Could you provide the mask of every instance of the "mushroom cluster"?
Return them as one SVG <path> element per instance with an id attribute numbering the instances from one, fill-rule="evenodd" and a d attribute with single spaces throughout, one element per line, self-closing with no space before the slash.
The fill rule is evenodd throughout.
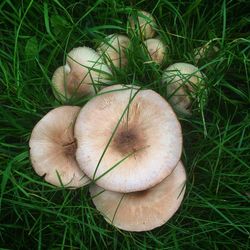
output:
<path id="1" fill-rule="evenodd" d="M 174 214 L 180 205 L 184 195 L 186 176 L 184 168 L 180 160 L 182 149 L 182 134 L 180 124 L 172 108 L 165 99 L 153 90 L 143 90 L 136 86 L 114 85 L 103 89 L 82 108 L 75 106 L 62 106 L 54 109 L 44 116 L 37 124 L 32 132 L 29 144 L 31 161 L 34 169 L 38 175 L 43 176 L 46 181 L 54 185 L 77 189 L 90 183 L 90 193 L 96 207 L 103 215 L 106 221 L 119 228 L 130 231 L 146 231 L 162 225 Z M 110 119 L 102 119 L 106 117 Z"/>
<path id="2" fill-rule="evenodd" d="M 126 52 L 131 46 L 131 40 L 125 35 L 113 34 L 106 37 L 96 50 L 86 47 L 75 48 L 68 53 L 65 65 L 58 68 L 52 78 L 53 92 L 58 100 L 63 101 L 88 95 L 93 96 L 83 107 L 73 106 L 61 106 L 50 111 L 37 123 L 33 130 L 29 141 L 31 162 L 36 173 L 55 186 L 70 188 L 78 188 L 90 184 L 90 194 L 94 204 L 106 221 L 118 228 L 129 231 L 145 231 L 153 229 L 162 225 L 170 219 L 180 206 L 185 192 L 186 174 L 185 169 L 181 161 L 182 147 L 182 135 L 181 126 L 175 111 L 190 115 L 193 102 L 200 89 L 205 89 L 205 77 L 196 66 L 185 63 L 176 63 L 165 69 L 162 78 L 162 83 L 166 84 L 167 100 L 154 91 L 133 85 L 110 85 L 114 68 L 123 68 L 130 62 Z M 144 11 L 138 11 L 136 15 L 129 18 L 129 32 L 139 37 L 151 60 L 158 64 L 162 63 L 166 54 L 166 46 L 159 38 L 153 38 L 156 32 L 156 22 L 152 15 Z"/>

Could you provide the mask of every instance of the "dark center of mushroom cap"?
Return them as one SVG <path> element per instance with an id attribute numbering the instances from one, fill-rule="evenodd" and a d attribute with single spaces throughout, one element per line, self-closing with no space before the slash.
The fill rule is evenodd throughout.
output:
<path id="1" fill-rule="evenodd" d="M 77 143 L 75 139 L 73 141 L 66 143 L 62 145 L 64 154 L 68 157 L 71 157 L 75 158 L 75 155 L 77 147 Z"/>
<path id="2" fill-rule="evenodd" d="M 134 127 L 129 128 L 128 126 L 124 125 L 122 127 L 118 129 L 114 137 L 112 145 L 113 149 L 117 151 L 123 155 L 124 156 L 126 156 L 132 153 L 139 153 L 140 150 L 146 147 L 146 139 L 142 132 L 138 128 Z"/>

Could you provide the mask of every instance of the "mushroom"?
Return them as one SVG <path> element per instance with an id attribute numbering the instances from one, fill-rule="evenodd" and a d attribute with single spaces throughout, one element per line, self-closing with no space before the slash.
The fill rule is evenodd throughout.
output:
<path id="1" fill-rule="evenodd" d="M 55 95 L 57 99 L 64 101 L 70 98 L 76 97 L 80 97 L 95 94 L 95 90 L 99 88 L 102 83 L 106 83 L 109 81 L 108 77 L 111 73 L 108 67 L 103 61 L 98 53 L 92 49 L 87 47 L 78 47 L 71 50 L 67 56 L 65 65 L 57 69 L 54 73 L 52 79 L 52 83 L 54 90 Z"/>
<path id="2" fill-rule="evenodd" d="M 78 144 L 76 155 L 77 160 L 81 169 L 100 186 L 108 190 L 119 192 L 133 192 L 147 189 L 157 184 L 170 174 L 180 158 L 182 150 L 182 135 L 180 123 L 170 105 L 158 94 L 151 90 L 139 90 L 138 88 L 131 86 L 114 85 L 103 89 L 98 95 L 90 100 L 81 110 L 76 121 L 75 128 L 75 134 Z"/>
<path id="3" fill-rule="evenodd" d="M 156 24 L 154 17 L 149 13 L 145 11 L 138 11 L 136 15 L 134 16 L 130 16 L 128 20 L 129 20 L 129 22 L 130 28 L 144 40 L 147 39 L 154 37 L 155 33 L 154 26 L 155 28 Z"/>
<path id="4" fill-rule="evenodd" d="M 124 194 L 111 191 L 107 191 L 96 185 L 90 185 L 90 193 L 94 204 L 104 217 L 107 222 L 121 229 L 128 231 L 146 231 L 151 230 L 164 224 L 173 216 L 180 206 L 184 196 L 186 185 L 186 173 L 183 165 L 180 161 L 171 174 L 160 183 L 150 189 L 138 192 L 128 193 Z"/>
<path id="5" fill-rule="evenodd" d="M 152 60 L 158 64 L 162 64 L 164 58 L 166 54 L 166 47 L 160 39 L 156 38 L 152 38 L 144 41 L 145 46 L 149 55 Z"/>
<path id="6" fill-rule="evenodd" d="M 65 66 L 61 66 L 56 69 L 52 77 L 52 90 L 57 100 L 65 100 L 70 96 L 67 89 L 67 77 L 71 69 L 70 68 L 68 64 L 63 65 Z"/>
<path id="7" fill-rule="evenodd" d="M 211 42 L 208 43 L 201 47 L 195 48 L 193 53 L 194 55 L 194 60 L 196 64 L 199 63 L 200 60 L 207 58 L 209 59 L 213 57 L 219 50 L 220 49 L 216 46 L 211 44 Z"/>
<path id="8" fill-rule="evenodd" d="M 80 107 L 74 106 L 61 106 L 50 111 L 37 123 L 32 132 L 29 143 L 30 149 L 30 156 L 33 168 L 39 176 L 44 176 L 46 181 L 56 186 L 60 186 L 63 185 L 67 187 L 80 187 L 89 183 L 89 180 L 79 167 L 75 159 L 76 141 L 73 134 L 73 129 L 76 118 L 80 110 Z"/>
<path id="9" fill-rule="evenodd" d="M 113 65 L 116 67 L 121 68 L 127 65 L 126 49 L 129 47 L 130 43 L 130 39 L 126 36 L 125 35 L 111 34 L 105 38 L 105 41 L 101 43 L 99 47 L 97 48 L 97 52 L 105 58 L 107 63 L 109 66 Z"/>
<path id="10" fill-rule="evenodd" d="M 204 79 L 205 79 L 205 75 L 199 71 L 199 69 L 193 65 L 188 63 L 176 63 L 166 68 L 163 74 L 162 79 L 163 83 L 166 84 L 167 94 L 168 101 L 172 104 L 174 109 L 178 112 L 183 115 L 192 115 L 192 104 L 193 100 L 197 100 L 199 105 L 203 101 L 206 94 L 205 84 Z"/>

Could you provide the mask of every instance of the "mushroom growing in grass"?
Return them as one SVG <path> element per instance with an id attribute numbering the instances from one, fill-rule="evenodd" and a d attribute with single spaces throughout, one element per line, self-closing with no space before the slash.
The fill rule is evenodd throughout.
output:
<path id="1" fill-rule="evenodd" d="M 53 91 L 57 99 L 64 101 L 71 98 L 77 98 L 88 95 L 92 95 L 101 87 L 103 83 L 109 82 L 109 77 L 111 74 L 111 72 L 98 53 L 94 50 L 90 48 L 86 47 L 79 47 L 75 48 L 68 53 L 66 60 L 66 64 L 56 70 L 52 78 L 52 83 Z"/>
<path id="2" fill-rule="evenodd" d="M 209 42 L 202 46 L 194 49 L 194 53 L 193 51 L 194 56 L 194 60 L 197 65 L 202 59 L 208 58 L 206 59 L 211 59 L 212 57 L 216 55 L 216 54 L 219 50 L 220 49 L 216 46 L 211 44 L 211 41 L 209 41 Z"/>
<path id="3" fill-rule="evenodd" d="M 104 56 L 104 58 L 108 65 L 112 67 L 112 65 L 119 68 L 126 66 L 128 61 L 126 55 L 126 49 L 129 47 L 130 43 L 130 39 L 126 36 L 125 35 L 111 34 L 105 38 L 105 41 L 101 43 L 97 49 L 97 51 L 100 55 Z"/>
<path id="4" fill-rule="evenodd" d="M 130 28 L 139 36 L 140 36 L 142 40 L 148 39 L 154 37 L 155 33 L 156 22 L 153 16 L 149 13 L 145 11 L 137 11 L 136 15 L 133 15 L 128 18 Z"/>
<path id="5" fill-rule="evenodd" d="M 175 110 L 182 115 L 192 115 L 192 107 L 193 101 L 197 101 L 200 106 L 204 104 L 207 96 L 207 92 L 205 84 L 205 76 L 198 68 L 191 64 L 187 63 L 176 63 L 166 68 L 163 74 L 162 79 L 163 83 L 166 84 L 167 96 L 168 101 L 170 102 Z"/>
<path id="6" fill-rule="evenodd" d="M 52 110 L 48 113 L 37 123 L 32 132 L 29 143 L 30 149 L 30 157 L 34 170 L 39 176 L 43 176 L 46 181 L 56 186 L 64 186 L 74 188 L 83 186 L 89 183 L 89 180 L 79 167 L 75 159 L 76 141 L 74 137 L 73 130 L 76 118 L 80 110 L 80 107 L 74 106 L 62 106 Z"/>
<path id="7" fill-rule="evenodd" d="M 107 222 L 121 229 L 128 231 L 146 231 L 151 230 L 164 224 L 173 216 L 180 206 L 184 196 L 185 191 L 186 175 L 183 164 L 180 161 L 171 174 L 160 183 L 150 189 L 138 192 L 128 193 L 119 193 L 111 191 L 107 191 L 102 188 L 95 185 L 90 186 L 90 193 L 94 204 L 104 217 Z"/>
<path id="8" fill-rule="evenodd" d="M 98 95 L 90 100 L 81 110 L 76 121 L 75 128 L 75 134 L 78 144 L 76 153 L 76 157 L 80 167 L 98 185 L 108 190 L 119 192 L 131 192 L 144 190 L 153 186 L 160 182 L 172 172 L 180 158 L 182 150 L 182 135 L 180 123 L 170 105 L 158 94 L 151 90 L 140 90 L 132 86 L 127 86 L 115 85 L 103 89 Z"/>
<path id="9" fill-rule="evenodd" d="M 166 53 L 166 47 L 160 39 L 156 38 L 152 38 L 144 41 L 144 45 L 147 51 L 147 52 L 152 60 L 158 64 L 162 64 L 163 61 L 165 57 Z"/>

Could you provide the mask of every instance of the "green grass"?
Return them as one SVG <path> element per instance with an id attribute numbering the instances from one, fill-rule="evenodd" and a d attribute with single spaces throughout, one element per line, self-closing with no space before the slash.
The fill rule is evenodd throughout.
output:
<path id="1" fill-rule="evenodd" d="M 0 248 L 5 249 L 170 249 L 250 249 L 250 204 L 249 200 L 250 184 L 250 85 L 249 80 L 250 58 L 250 34 L 249 30 L 250 18 L 246 7 L 247 1 L 210 1 L 185 1 L 123 1 L 107 0 L 74 2 L 70 1 L 19 1 L 3 0 L 0 4 L 0 119 L 1 123 L 0 130 Z M 162 70 L 172 63 L 181 61 L 193 63 L 193 49 L 203 45 L 213 38 L 220 50 L 216 56 L 199 64 L 200 69 L 206 74 L 209 93 L 208 103 L 191 117 L 181 119 L 184 136 L 184 150 L 182 159 L 186 167 L 188 176 L 187 189 L 183 204 L 170 221 L 161 227 L 149 232 L 135 233 L 120 231 L 107 224 L 95 209 L 88 195 L 88 188 L 69 190 L 54 187 L 46 183 L 33 171 L 29 158 L 28 141 L 33 127 L 43 115 L 53 108 L 61 105 L 53 96 L 50 79 L 55 69 L 64 63 L 66 52 L 77 46 L 85 45 L 95 48 L 97 44 L 104 36 L 115 32 L 125 34 L 127 27 L 127 16 L 135 9 L 143 9 L 151 13 L 156 17 L 160 36 L 169 45 L 169 56 L 162 68 L 152 64 L 145 64 L 137 49 L 139 42 L 137 38 L 133 38 L 134 53 L 129 53 L 129 66 L 123 71 L 117 71 L 112 82 L 129 84 L 134 83 L 146 88 L 151 88 L 165 96 L 165 89 L 160 80 Z M 85 105 L 87 98 L 78 102 L 73 104 Z"/>

